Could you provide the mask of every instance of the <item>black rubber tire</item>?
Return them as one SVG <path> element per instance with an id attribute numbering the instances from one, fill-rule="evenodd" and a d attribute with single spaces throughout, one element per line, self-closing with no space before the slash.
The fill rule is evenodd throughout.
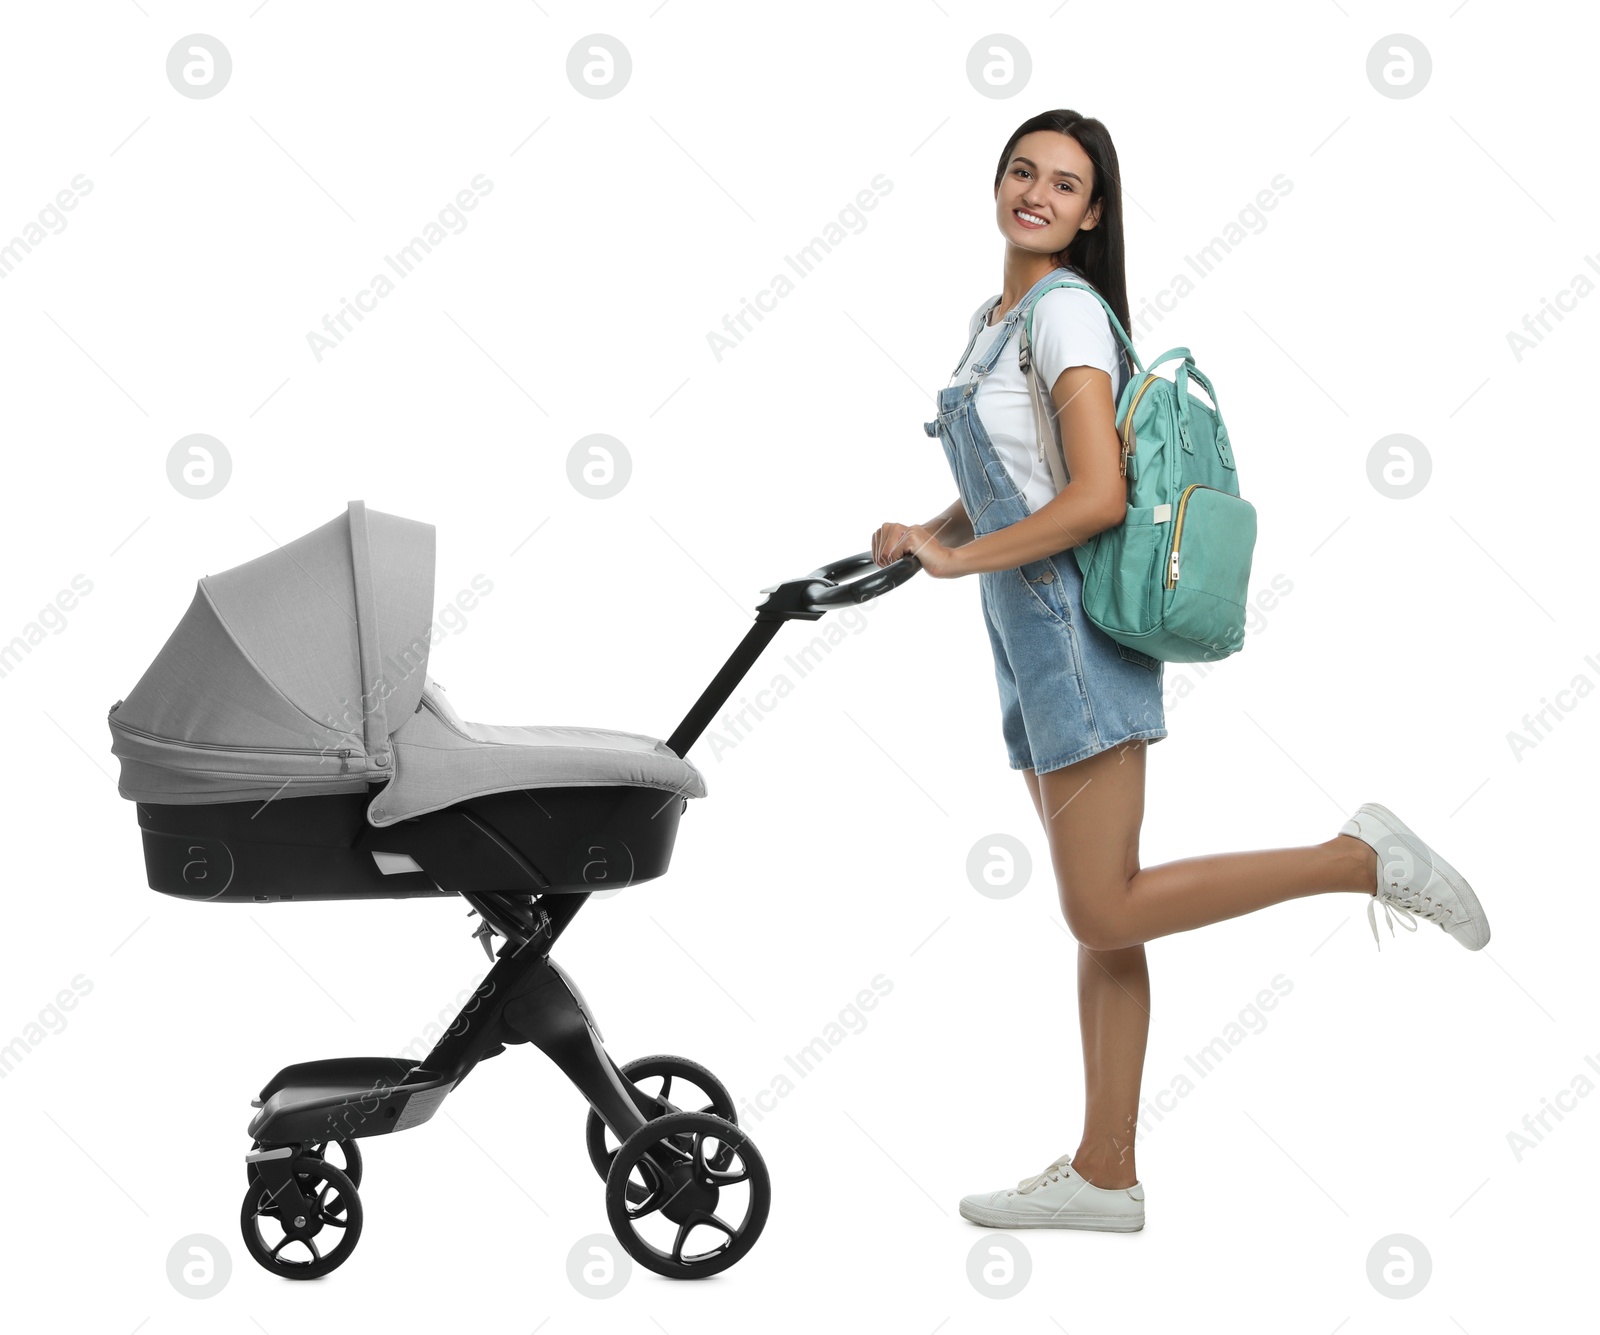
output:
<path id="1" fill-rule="evenodd" d="M 332 1227 L 340 1234 L 335 1247 L 323 1253 L 308 1243 L 315 1259 L 303 1262 L 284 1259 L 279 1253 L 288 1241 L 272 1245 L 261 1235 L 260 1219 L 275 1216 L 268 1189 L 259 1182 L 249 1185 L 241 1210 L 241 1230 L 247 1251 L 263 1268 L 280 1277 L 298 1280 L 318 1279 L 344 1263 L 353 1252 L 362 1231 L 363 1213 L 356 1187 L 341 1169 L 317 1159 L 308 1174 L 297 1174 L 304 1190 L 314 1191 L 323 1229 Z M 331 1201 L 335 1207 L 330 1211 L 324 1207 Z"/>
<path id="2" fill-rule="evenodd" d="M 694 1109 L 685 1109 L 670 1100 L 664 1107 L 659 1105 L 653 1115 L 657 1117 L 680 1111 L 708 1112 L 736 1125 L 737 1117 L 732 1096 L 716 1076 L 704 1066 L 687 1058 L 664 1054 L 658 1054 L 635 1059 L 619 1068 L 636 1086 L 639 1079 L 660 1075 L 686 1078 L 709 1097 L 710 1102 Z M 607 1127 L 592 1108 L 588 1115 L 585 1132 L 586 1146 L 592 1164 L 602 1180 L 606 1179 L 616 1151 L 607 1148 L 605 1142 Z"/>
<path id="3" fill-rule="evenodd" d="M 608 1218 L 617 1240 L 637 1263 L 657 1274 L 676 1279 L 698 1279 L 715 1275 L 733 1265 L 749 1251 L 762 1232 L 770 1209 L 770 1180 L 764 1161 L 746 1132 L 721 1117 L 698 1112 L 679 1112 L 653 1120 L 636 1132 L 619 1148 L 607 1178 L 605 1199 Z M 660 1189 L 645 1189 L 643 1201 L 630 1200 L 627 1189 L 633 1169 L 654 1146 L 666 1146 L 671 1157 L 678 1158 L 684 1136 L 694 1143 L 687 1160 L 693 1180 L 726 1189 L 734 1183 L 717 1181 L 717 1171 L 703 1162 L 703 1138 L 712 1137 L 734 1151 L 715 1155 L 712 1164 L 739 1161 L 744 1167 L 734 1174 L 735 1181 L 749 1181 L 750 1199 L 744 1216 L 736 1230 L 719 1221 L 727 1243 L 697 1258 L 675 1259 L 635 1231 L 633 1220 L 655 1214 L 664 1202 L 655 1201 Z M 693 1215 L 680 1225 L 674 1249 L 681 1248 L 695 1222 Z M 718 1218 L 713 1210 L 696 1212 L 701 1219 Z M 658 1178 L 653 1169 L 646 1176 Z"/>

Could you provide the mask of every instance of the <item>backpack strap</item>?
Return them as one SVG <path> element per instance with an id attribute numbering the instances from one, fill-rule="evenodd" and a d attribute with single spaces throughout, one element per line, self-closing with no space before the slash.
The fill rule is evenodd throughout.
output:
<path id="1" fill-rule="evenodd" d="M 1084 283 L 1065 280 L 1051 284 L 1038 293 L 1027 307 L 1020 332 L 1019 365 L 1029 389 L 1040 459 L 1047 463 L 1058 494 L 1070 479 L 1066 466 L 1053 404 L 1048 398 L 1050 387 L 1042 387 L 1042 376 L 1033 360 L 1031 350 L 1031 329 L 1037 302 L 1045 293 L 1059 287 L 1074 287 L 1088 291 L 1099 301 L 1134 365 L 1142 375 L 1146 372 L 1131 341 L 1111 307 L 1097 291 Z M 1124 399 L 1135 378 L 1131 374 L 1124 388 Z"/>
<path id="2" fill-rule="evenodd" d="M 1135 368 L 1144 374 L 1145 368 L 1139 359 L 1131 339 L 1124 329 L 1115 313 L 1102 295 L 1089 285 L 1079 282 L 1064 280 L 1050 285 L 1040 292 L 1028 306 L 1023 323 L 1021 346 L 1023 350 L 1031 349 L 1031 331 L 1035 307 L 1039 299 L 1049 291 L 1062 287 L 1080 288 L 1091 293 L 1102 305 L 1113 329 L 1123 344 Z M 1025 373 L 1029 369 L 1026 364 L 1022 367 Z"/>
<path id="3" fill-rule="evenodd" d="M 1047 407 L 1047 398 L 1041 387 L 1041 376 L 1030 364 L 1027 339 L 1025 332 L 1019 350 L 1019 357 L 1030 395 L 1039 458 L 1047 463 L 1058 495 L 1070 480 L 1052 401 Z"/>

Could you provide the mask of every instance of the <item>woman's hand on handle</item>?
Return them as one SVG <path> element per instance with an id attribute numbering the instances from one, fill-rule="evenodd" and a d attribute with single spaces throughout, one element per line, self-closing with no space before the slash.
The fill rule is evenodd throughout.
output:
<path id="1" fill-rule="evenodd" d="M 906 525 L 890 522 L 882 525 L 873 535 L 871 549 L 875 563 L 882 568 L 888 566 L 908 553 L 914 555 L 925 572 L 935 578 L 949 578 L 960 574 L 955 550 L 938 541 L 927 527 L 922 525 Z"/>
<path id="2" fill-rule="evenodd" d="M 871 550 L 873 559 L 876 565 L 883 567 L 891 563 L 892 559 L 886 554 L 901 541 L 909 526 L 892 522 L 883 524 L 873 535 L 871 541 Z"/>

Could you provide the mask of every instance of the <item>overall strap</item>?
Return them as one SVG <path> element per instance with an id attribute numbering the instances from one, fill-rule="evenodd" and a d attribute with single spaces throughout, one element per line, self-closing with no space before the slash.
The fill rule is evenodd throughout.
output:
<path id="1" fill-rule="evenodd" d="M 979 309 L 969 319 L 969 341 L 950 375 L 950 380 L 953 382 L 976 342 L 977 338 L 989 311 L 993 309 L 995 301 L 986 300 Z"/>
<path id="2" fill-rule="evenodd" d="M 1013 331 L 1022 323 L 1024 316 L 1031 316 L 1032 307 L 1037 298 L 1052 286 L 1061 285 L 1058 275 L 1066 270 L 1061 266 L 1057 266 L 1038 280 L 1006 316 L 1000 329 L 985 355 L 974 365 L 969 383 L 973 386 L 996 365 Z"/>

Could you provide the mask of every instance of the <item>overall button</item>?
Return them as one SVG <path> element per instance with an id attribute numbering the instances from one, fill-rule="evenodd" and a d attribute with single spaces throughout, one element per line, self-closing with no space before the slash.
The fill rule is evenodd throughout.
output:
<path id="1" fill-rule="evenodd" d="M 1071 626 L 1072 615 L 1057 581 L 1055 572 L 1046 558 L 1038 563 L 1027 563 L 1017 568 L 1018 589 L 1026 590 L 1026 602 L 1036 612 L 1050 618 L 1057 624 Z"/>

